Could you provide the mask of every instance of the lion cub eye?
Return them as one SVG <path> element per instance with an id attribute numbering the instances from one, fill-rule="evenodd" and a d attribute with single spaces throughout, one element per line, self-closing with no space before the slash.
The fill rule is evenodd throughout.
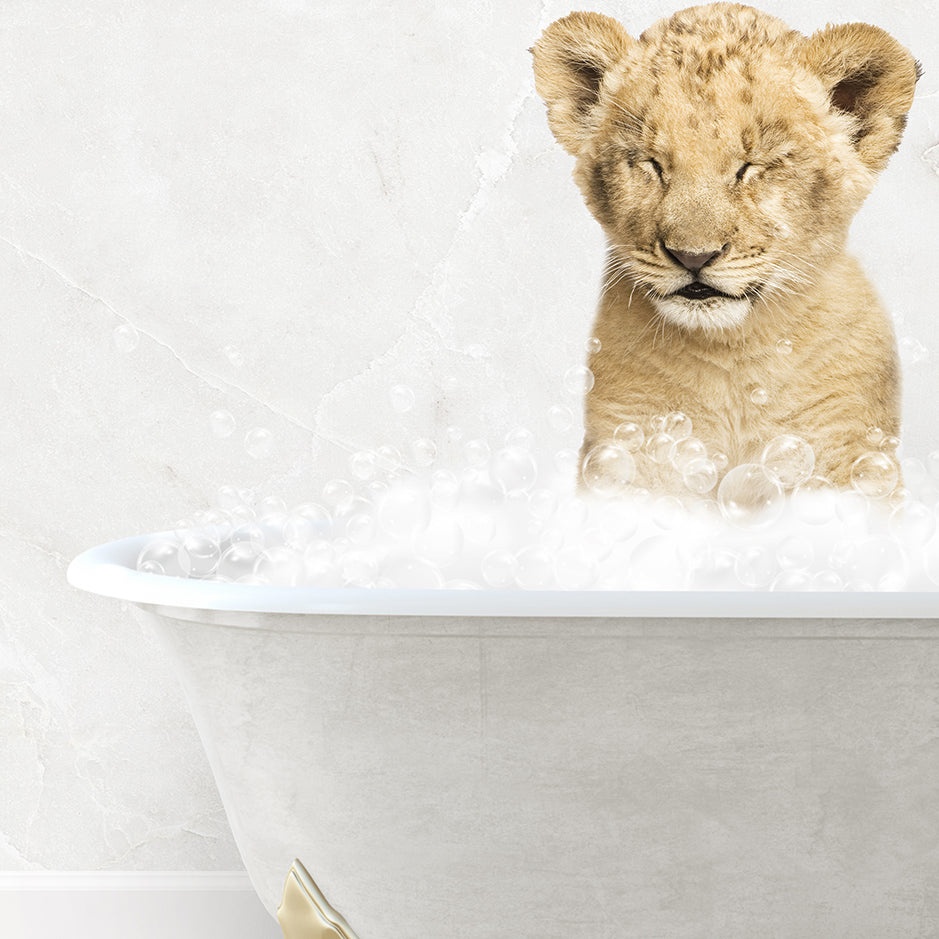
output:
<path id="1" fill-rule="evenodd" d="M 752 163 L 744 163 L 738 170 L 736 174 L 736 178 L 738 182 L 741 182 L 753 175 L 750 171 L 757 169 Z"/>
<path id="2" fill-rule="evenodd" d="M 651 157 L 643 161 L 643 165 L 650 167 L 655 173 L 659 180 L 664 180 L 664 172 L 660 163 Z"/>

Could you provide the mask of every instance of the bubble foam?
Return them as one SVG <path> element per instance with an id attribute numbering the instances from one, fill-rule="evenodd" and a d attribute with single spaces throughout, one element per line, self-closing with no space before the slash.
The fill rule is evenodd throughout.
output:
<path id="1" fill-rule="evenodd" d="M 816 473 L 812 448 L 792 434 L 770 440 L 759 460 L 726 469 L 726 457 L 708 451 L 683 415 L 675 411 L 643 427 L 620 425 L 614 438 L 588 452 L 582 471 L 574 448 L 540 449 L 531 432 L 519 427 L 497 442 L 461 438 L 449 463 L 425 437 L 412 443 L 408 461 L 393 446 L 355 453 L 348 459 L 349 478 L 328 479 L 314 500 L 288 508 L 280 498 L 222 486 L 217 507 L 144 547 L 137 569 L 150 573 L 252 584 L 416 589 L 627 590 L 933 590 L 939 588 L 939 450 L 924 461 L 906 458 L 902 465 L 906 489 L 897 489 L 899 465 L 891 452 L 876 448 L 859 458 L 850 489 L 840 490 Z M 640 459 L 671 467 L 684 483 L 687 500 L 631 487 Z"/>

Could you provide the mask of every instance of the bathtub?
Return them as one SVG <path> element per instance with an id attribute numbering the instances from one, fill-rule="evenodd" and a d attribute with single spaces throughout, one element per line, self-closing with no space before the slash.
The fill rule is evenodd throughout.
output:
<path id="1" fill-rule="evenodd" d="M 137 573 L 133 564 L 148 535 L 107 544 L 76 557 L 67 574 L 75 587 L 124 600 L 160 635 L 178 671 L 246 868 L 263 903 L 293 939 L 563 939 L 582 934 L 597 939 L 920 937 L 939 936 L 939 594 L 831 594 L 333 590 L 231 585 Z"/>

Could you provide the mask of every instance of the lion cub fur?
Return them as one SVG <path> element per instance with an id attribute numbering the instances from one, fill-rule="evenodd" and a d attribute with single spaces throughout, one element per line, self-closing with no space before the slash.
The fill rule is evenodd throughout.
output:
<path id="1" fill-rule="evenodd" d="M 601 348 L 587 360 L 596 380 L 586 399 L 582 460 L 596 444 L 613 442 L 615 428 L 625 420 L 640 423 L 648 435 L 653 417 L 682 410 L 710 452 L 723 451 L 732 466 L 758 460 L 767 441 L 782 433 L 798 434 L 813 447 L 817 474 L 846 487 L 854 459 L 872 448 L 866 437 L 871 427 L 899 436 L 900 377 L 892 324 L 862 271 L 845 250 L 849 224 L 899 143 L 920 70 L 910 53 L 883 30 L 866 24 L 832 25 L 806 38 L 777 19 L 747 6 L 719 3 L 682 10 L 633 39 L 617 21 L 597 13 L 575 12 L 549 25 L 532 49 L 537 90 L 546 103 L 550 127 L 561 146 L 576 159 L 574 178 L 608 240 L 607 268 L 594 329 Z M 658 489 L 680 488 L 675 471 L 640 454 L 635 485 Z M 696 280 L 708 297 L 680 296 Z"/>

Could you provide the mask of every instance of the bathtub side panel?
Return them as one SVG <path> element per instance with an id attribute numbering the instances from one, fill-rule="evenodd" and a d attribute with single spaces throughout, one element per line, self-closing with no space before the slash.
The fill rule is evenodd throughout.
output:
<path id="1" fill-rule="evenodd" d="M 881 938 L 931 935 L 939 925 L 939 820 L 933 782 L 939 775 L 939 642 L 924 640 L 713 638 L 588 635 L 504 637 L 367 635 L 344 616 L 334 632 L 290 633 L 163 620 L 159 627 L 176 659 L 248 869 L 267 907 L 274 910 L 291 860 L 297 856 L 361 939 L 467 939 L 501 934 L 566 939 L 575 931 L 598 937 L 815 937 L 823 935 Z"/>

